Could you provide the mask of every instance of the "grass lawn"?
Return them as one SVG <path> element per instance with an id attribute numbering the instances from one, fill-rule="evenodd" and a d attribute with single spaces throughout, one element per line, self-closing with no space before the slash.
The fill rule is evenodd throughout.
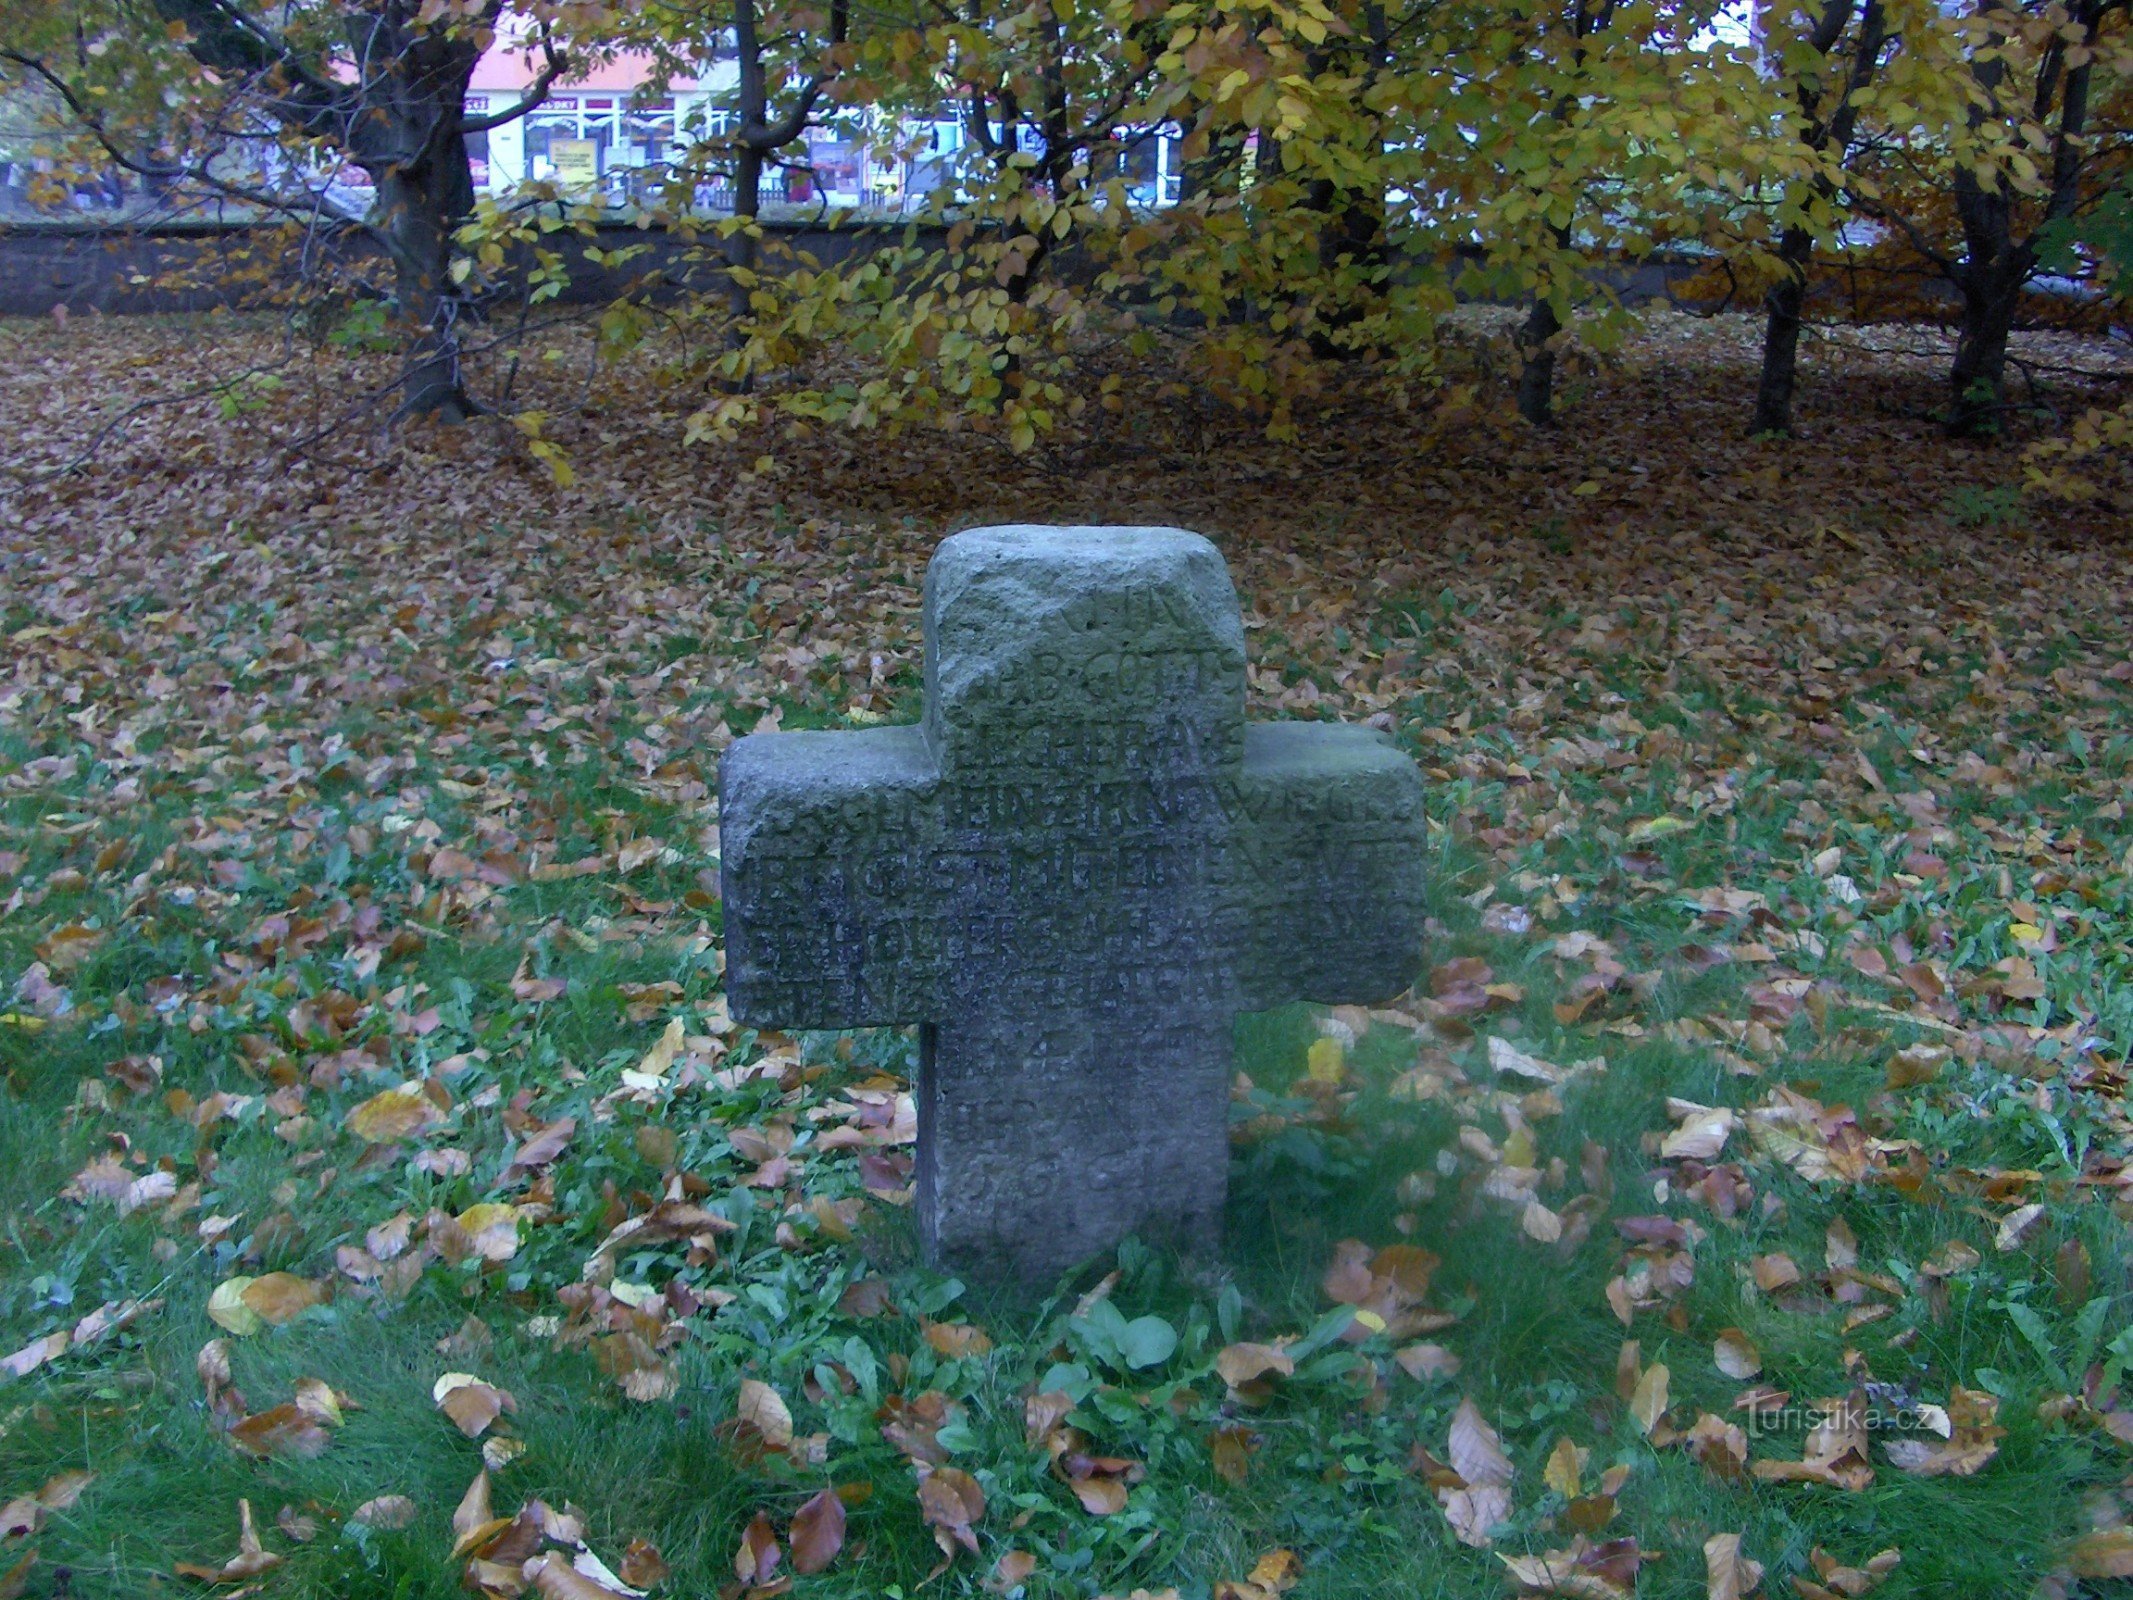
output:
<path id="1" fill-rule="evenodd" d="M 2133 1030 L 2133 593 L 2123 497 L 2066 509 L 2022 502 L 2013 451 L 1952 452 L 1933 436 L 1930 362 L 1830 344 L 1810 352 L 1805 439 L 1740 439 L 1748 324 L 1671 322 L 1577 387 L 1564 428 L 1538 439 L 1457 392 L 1414 414 L 1337 415 L 1285 446 L 1156 387 L 1028 458 L 969 439 L 764 436 L 737 452 L 689 449 L 652 362 L 584 377 L 585 338 L 563 329 L 534 387 L 572 469 L 563 485 L 506 428 L 393 443 L 330 422 L 362 358 L 290 356 L 261 325 L 0 324 L 0 428 L 29 466 L 86 465 L 0 491 L 0 1596 L 606 1594 L 602 1571 L 660 1594 L 1273 1596 L 1748 1595 L 1786 1596 L 2133 1593 L 2133 1334 L 2125 1061 Z M 1430 774 L 1436 938 L 1417 990 L 1378 1011 L 1290 1011 L 1241 1022 L 1227 1248 L 1190 1263 L 1131 1245 L 1066 1282 L 991 1293 L 914 1264 L 906 1035 L 760 1035 L 724 1013 L 714 764 L 752 726 L 857 726 L 916 714 L 918 575 L 951 527 L 1036 519 L 1181 522 L 1223 544 L 1245 602 L 1255 716 L 1377 718 Z M 283 377 L 186 399 L 234 354 Z M 99 409 L 163 399 L 131 427 L 97 435 Z"/>

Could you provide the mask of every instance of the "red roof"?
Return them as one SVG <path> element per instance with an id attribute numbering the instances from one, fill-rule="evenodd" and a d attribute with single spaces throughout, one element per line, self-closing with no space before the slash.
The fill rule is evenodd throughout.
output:
<path id="1" fill-rule="evenodd" d="M 544 60 L 538 48 L 525 49 L 520 40 L 501 38 L 477 63 L 470 87 L 476 93 L 509 93 L 523 90 L 537 78 Z M 654 76 L 654 59 L 644 54 L 626 54 L 607 60 L 594 62 L 557 83 L 558 92 L 625 94 L 646 84 Z M 677 76 L 670 82 L 673 89 L 691 90 L 700 86 L 695 76 Z"/>

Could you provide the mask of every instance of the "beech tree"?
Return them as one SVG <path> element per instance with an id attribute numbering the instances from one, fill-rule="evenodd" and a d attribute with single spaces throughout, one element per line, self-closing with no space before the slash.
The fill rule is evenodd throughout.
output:
<path id="1" fill-rule="evenodd" d="M 1798 346 L 1811 264 L 1817 244 L 1834 241 L 1848 213 L 1842 201 L 1847 158 L 1854 139 L 1862 94 L 1874 80 L 1888 41 L 1888 13 L 1883 0 L 1824 0 L 1816 8 L 1780 7 L 1766 13 L 1765 49 L 1776 73 L 1791 87 L 1798 144 L 1807 159 L 1800 177 L 1779 186 L 1775 275 L 1764 296 L 1766 323 L 1751 432 L 1788 435 L 1792 429 Z"/>
<path id="2" fill-rule="evenodd" d="M 2096 200 L 2098 170 L 2124 159 L 2123 120 L 2102 140 L 2093 136 L 2099 71 L 2113 84 L 2116 112 L 2126 110 L 2124 76 L 2133 61 L 2124 23 L 2129 0 L 2030 0 L 2026 5 L 1980 0 L 1969 31 L 1972 96 L 1966 122 L 1972 134 L 1992 133 L 1983 159 L 1956 165 L 1953 190 L 1963 249 L 1946 267 L 1963 303 L 1958 342 L 1950 377 L 1950 431 L 1971 437 L 1998 431 L 2003 404 L 2007 346 L 2022 291 L 2037 272 L 2044 236 Z"/>
<path id="3" fill-rule="evenodd" d="M 494 39 L 506 0 L 11 0 L 0 14 L 0 59 L 60 95 L 105 159 L 162 184 L 185 184 L 266 214 L 301 217 L 323 243 L 348 230 L 330 206 L 328 177 L 345 162 L 367 174 L 375 200 L 355 226 L 391 266 L 389 300 L 406 349 L 397 413 L 458 421 L 482 409 L 465 382 L 461 351 L 479 304 L 454 238 L 475 207 L 467 138 L 527 114 L 569 66 L 564 40 L 577 31 L 593 37 L 608 15 L 604 5 L 555 0 L 520 8 L 541 66 L 521 99 L 490 114 L 469 115 L 465 97 L 476 63 Z M 347 281 L 365 285 L 363 264 L 345 263 Z"/>

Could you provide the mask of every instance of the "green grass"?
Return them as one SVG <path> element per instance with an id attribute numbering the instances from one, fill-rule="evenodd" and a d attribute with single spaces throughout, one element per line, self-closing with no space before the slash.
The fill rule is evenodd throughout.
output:
<path id="1" fill-rule="evenodd" d="M 787 625 L 746 580 L 689 625 L 643 631 L 626 661 L 586 664 L 587 620 L 566 609 L 337 659 L 361 686 L 344 705 L 297 693 L 264 648 L 286 620 L 239 606 L 203 622 L 182 670 L 228 677 L 230 707 L 141 737 L 129 770 L 52 695 L 22 708 L 5 733 L 0 839 L 39 898 L 0 921 L 0 964 L 11 986 L 63 926 L 102 935 L 65 983 L 67 1017 L 0 1025 L 0 1355 L 118 1298 L 156 1301 L 127 1331 L 0 1386 L 0 1497 L 85 1469 L 96 1482 L 37 1535 L 28 1595 L 181 1592 L 172 1563 L 227 1560 L 246 1498 L 283 1563 L 261 1581 L 274 1596 L 418 1596 L 459 1592 L 448 1517 L 482 1459 L 430 1401 L 439 1374 L 465 1369 L 511 1392 L 523 1454 L 493 1474 L 499 1511 L 535 1497 L 582 1510 L 591 1547 L 612 1565 L 639 1538 L 664 1552 L 674 1595 L 721 1591 L 748 1518 L 786 1519 L 825 1484 L 853 1491 L 844 1554 L 796 1592 L 827 1597 L 971 1593 L 1010 1547 L 1039 1558 L 1027 1595 L 1211 1591 L 1277 1548 L 1302 1557 L 1295 1597 L 1501 1595 L 1500 1557 L 1569 1542 L 1542 1464 L 1563 1436 L 1629 1473 L 1604 1537 L 1635 1536 L 1647 1554 L 1639 1595 L 1702 1596 L 1704 1539 L 1736 1531 L 1781 1594 L 1819 1546 L 1851 1565 L 1900 1547 L 1887 1596 L 2020 1595 L 2053 1572 L 2130 1464 L 2106 1434 L 2036 1414 L 2072 1385 L 2080 1308 L 2101 1297 L 2105 1346 L 2128 1325 L 2125 1214 L 2097 1177 L 2126 1152 L 2126 1119 L 2106 1074 L 2132 1032 L 2124 821 L 2079 820 L 2126 773 L 2127 735 L 2056 728 L 2043 704 L 2005 728 L 2017 748 L 2058 752 L 2002 795 L 1974 789 L 1920 826 L 1873 798 L 1837 815 L 1814 797 L 1831 756 L 1810 743 L 1755 745 L 1774 702 L 1752 687 L 1625 656 L 1578 688 L 1718 752 L 1561 771 L 1547 788 L 1502 769 L 1534 748 L 1493 716 L 1445 745 L 1419 688 L 1399 723 L 1434 779 L 1436 962 L 1478 955 L 1520 995 L 1431 1031 L 1381 1025 L 1357 1042 L 1331 1109 L 1304 1072 L 1320 1018 L 1303 1008 L 1246 1021 L 1227 1244 L 1217 1260 L 1182 1262 L 1135 1245 L 1036 1295 L 981 1291 L 917 1266 L 907 1211 L 869 1199 L 849 1243 L 798 1202 L 866 1200 L 858 1162 L 804 1147 L 790 1211 L 746 1188 L 748 1128 L 807 1116 L 874 1072 L 909 1074 L 912 1042 L 897 1033 L 797 1040 L 810 1074 L 790 1095 L 761 1080 L 636 1103 L 617 1092 L 671 1014 L 699 1032 L 718 1002 L 718 923 L 701 797 L 662 798 L 642 776 L 684 748 L 645 673 L 700 658 L 742 663 Z M 1643 1435 L 1614 1390 L 1622 1340 L 1669 1367 L 1675 1421 L 1735 1412 L 1711 1340 L 1731 1326 L 1755 1338 L 1769 1381 L 1807 1402 L 1869 1379 L 1938 1403 L 1958 1384 L 1999 1394 L 2006 1439 L 1975 1478 L 1912 1478 L 1875 1453 L 1869 1489 L 1727 1481 Z M 429 1263 L 402 1298 L 340 1289 L 289 1325 L 234 1339 L 205 1314 L 218 1282 L 277 1268 L 324 1280 L 377 1223 L 528 1194 L 504 1169 L 522 1121 L 578 1123 L 511 1260 Z M 1925 1182 L 1812 1181 L 1734 1148 L 1748 1203 L 1730 1219 L 1659 1184 L 1666 1097 L 1749 1108 L 1782 1084 L 1855 1111 L 1877 1140 L 1918 1143 Z M 734 1297 L 678 1322 L 670 1397 L 631 1401 L 588 1348 L 555 1338 L 566 1291 L 614 1220 L 646 1209 L 675 1171 L 735 1226 L 708 1263 L 669 1243 L 625 1256 L 618 1278 Z M 1569 1205 L 1596 1144 L 1613 1188 L 1568 1254 L 1528 1237 L 1461 1133 L 1509 1134 L 1485 1053 L 1492 1033 L 1552 1062 L 1605 1059 L 1528 1120 L 1550 1207 Z M 1319 1279 L 1342 1239 L 1427 1246 L 1457 1377 L 1408 1378 L 1382 1336 L 1345 1345 Z M 1886 1088 L 1889 1055 L 1940 1036 L 1844 956 L 1853 931 L 1979 972 L 2026 951 L 2042 993 L 1963 1002 L 1980 1053 L 1911 1088 Z M 985 1487 L 980 1556 L 940 1565 L 907 1464 L 878 1426 L 883 1401 L 934 1389 L 961 1406 L 952 1459 Z M 240 1455 L 206 1405 L 195 1356 L 218 1335 L 255 1413 L 318 1377 L 356 1403 L 315 1459 Z M 1513 1517 L 1490 1551 L 1455 1541 L 1415 1454 L 1438 1456 L 1462 1398 L 1479 1405 L 1517 1466 Z M 1929 728 L 1956 738 L 1980 657 L 1962 654 L 1834 713 L 1892 778 Z M 1090 1516 L 1024 1438 L 1023 1400 L 1047 1379 L 1072 1383 L 1089 1449 L 1146 1465 L 1121 1513 Z M 1793 1306 L 1752 1289 L 1751 1258 L 1785 1252 L 1812 1278 L 1837 1218 L 1858 1236 L 1860 1268 L 1899 1282 L 1888 1316 L 1854 1329 L 1818 1291 Z M 454 1102 L 428 1146 L 466 1152 L 465 1173 L 368 1156 L 346 1119 L 380 1088 L 434 1071 Z M 1660 1214 L 1697 1224 L 1693 1283 L 1622 1325 L 1606 1299 L 1626 1249 L 1613 1221 Z M 638 835 L 674 852 L 633 870 L 460 891 L 416 864 L 442 846 L 571 862 Z M 94 1157 L 114 1151 L 199 1189 L 184 1215 L 79 1203 L 61 1192 Z M 1074 1302 L 1115 1265 L 1114 1304 L 1174 1328 L 1178 1353 L 1146 1371 L 1109 1365 Z M 711 668 L 680 703 L 741 729 L 774 703 L 794 726 L 840 726 L 852 684 L 734 695 Z M 751 1459 L 723 1435 L 744 1376 L 774 1384 L 823 1460 Z M 1213 1362 L 1228 1342 L 1311 1336 L 1331 1339 L 1258 1408 L 1227 1399 Z M 1632 978 L 1571 1024 L 1554 1012 L 1580 966 L 1550 951 L 1572 929 L 1607 938 Z M 1775 965 L 1808 979 L 1813 1000 L 1727 1059 L 1712 1021 L 1747 1022 Z M 1376 642 L 1458 649 L 1457 605 L 1394 597 Z M 2046 957 L 2015 939 L 2013 898 L 2058 909 L 2061 950 Z M 1823 946 L 1705 968 L 1696 948 L 1806 934 Z M 919 1318 L 982 1325 L 990 1353 L 949 1358 L 927 1344 Z M 1765 895 L 1763 920 L 1702 916 L 1692 897 L 1720 884 Z M 1419 1102 L 1394 1090 L 1416 1061 L 1462 1070 L 1466 1088 Z M 838 1293 L 869 1273 L 888 1278 L 896 1315 L 849 1316 Z M 1254 1436 L 1244 1482 L 1216 1473 L 1208 1441 L 1223 1426 Z M 403 1531 L 350 1526 L 357 1505 L 396 1493 L 419 1508 Z M 161 1058 L 161 1086 L 127 1097 L 105 1069 L 129 1054 Z M 341 915 L 351 919 L 293 953 L 266 919 Z M 1803 862 L 1834 842 L 1861 898 L 1838 900 Z M 1482 895 L 1540 908 L 1530 935 L 1489 932 Z M 233 1117 L 199 1129 L 164 1100 L 248 1096 Z M 1952 1238 L 1982 1257 L 1937 1288 L 1917 1269 Z M 2017 1249 L 1996 1249 L 1996 1223 L 2021 1199 L 2045 1210 Z M 1336 679 L 1270 633 L 1254 640 L 1278 671 Z M 539 1004 L 512 995 L 520 965 L 569 987 Z M 1799 1458 L 1799 1427 L 1753 1441 L 1754 1459 Z M 720 1067 L 789 1046 L 736 1030 Z M 408 941 L 365 956 L 362 908 Z M 1907 853 L 1930 845 L 1946 876 L 1902 881 Z M 632 1021 L 624 985 L 679 984 Z M 283 1506 L 320 1525 L 308 1544 L 271 1529 Z M 2019 1059 L 1986 1023 L 2042 1029 Z M 29 762 L 72 754 L 72 774 L 33 784 Z M 1635 825 L 1670 815 L 1686 825 L 1632 846 Z M 325 621 L 301 629 L 321 654 L 340 649 Z M 517 666 L 482 676 L 504 633 Z M 2086 657 L 2061 640 L 2032 670 Z M 480 683 L 510 715 L 468 710 Z M 2088 1284 L 2061 1281 L 2078 1245 Z"/>

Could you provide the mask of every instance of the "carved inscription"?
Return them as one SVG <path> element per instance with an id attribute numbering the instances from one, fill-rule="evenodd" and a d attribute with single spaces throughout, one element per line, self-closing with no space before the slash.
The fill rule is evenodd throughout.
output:
<path id="1" fill-rule="evenodd" d="M 923 1023 L 918 1208 L 928 1250 L 971 1268 L 1047 1274 L 1133 1230 L 1205 1240 L 1219 1223 L 1225 1168 L 1229 1028 L 1235 1013 L 1298 998 L 1371 1001 L 1402 989 L 1419 959 L 1423 828 L 1419 774 L 1380 736 L 1340 725 L 1245 725 L 1242 631 L 1221 559 L 1205 541 L 1176 530 L 980 529 L 947 540 L 928 575 L 926 720 L 921 728 L 749 737 L 729 752 L 721 778 L 729 1000 L 736 1018 L 790 1027 Z"/>

